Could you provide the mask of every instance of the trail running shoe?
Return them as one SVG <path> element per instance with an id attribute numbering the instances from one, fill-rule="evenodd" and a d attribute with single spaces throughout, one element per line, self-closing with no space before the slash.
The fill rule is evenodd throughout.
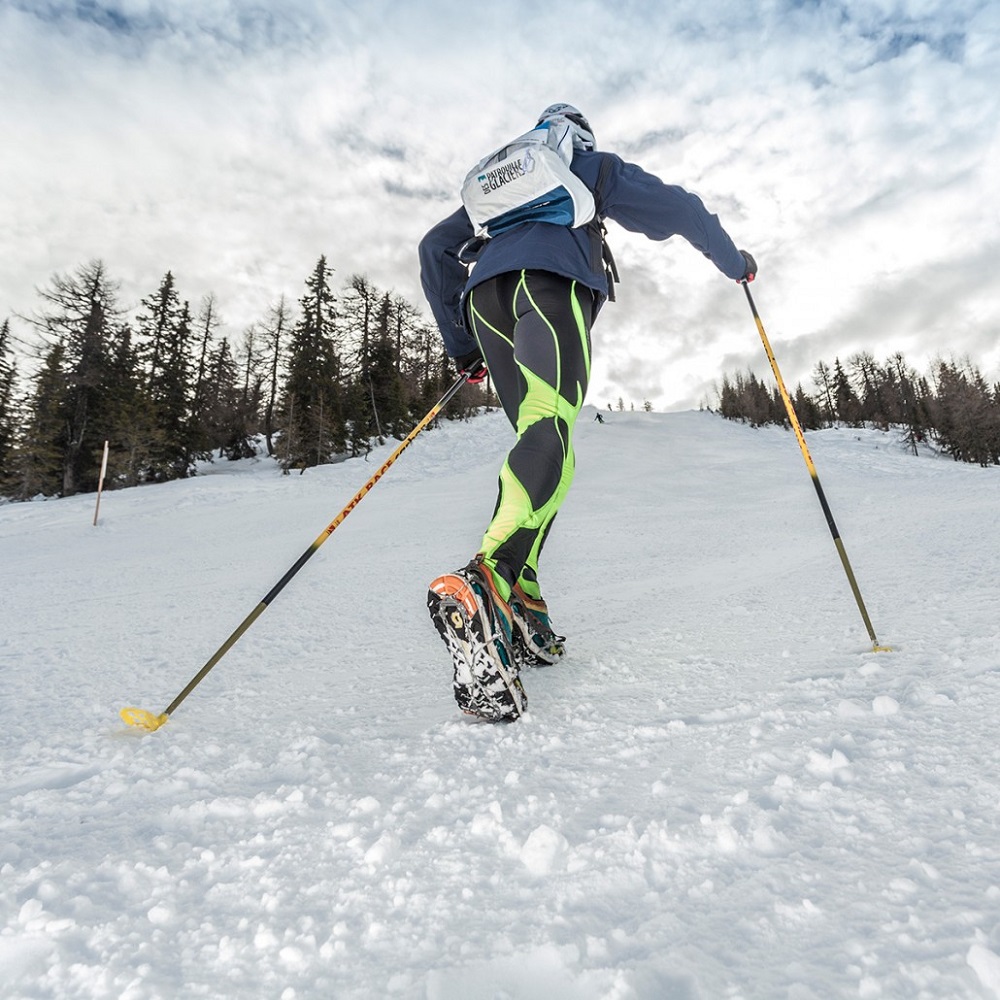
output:
<path id="1" fill-rule="evenodd" d="M 454 696 L 462 711 L 489 721 L 515 720 L 526 711 L 527 698 L 519 677 L 519 668 L 513 649 L 511 608 L 496 591 L 490 572 L 477 557 L 464 568 L 437 578 L 430 584 L 427 602 L 432 621 L 448 648 L 454 664 Z"/>
<path id="2" fill-rule="evenodd" d="M 513 622 L 513 642 L 515 654 L 521 666 L 543 666 L 557 663 L 565 654 L 565 637 L 555 633 L 551 626 L 547 605 L 543 599 L 529 597 L 518 582 L 512 589 L 510 604 Z"/>

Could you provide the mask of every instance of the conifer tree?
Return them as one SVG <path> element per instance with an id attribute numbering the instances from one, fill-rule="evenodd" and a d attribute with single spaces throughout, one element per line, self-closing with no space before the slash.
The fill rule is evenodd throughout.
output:
<path id="1" fill-rule="evenodd" d="M 232 354 L 227 338 L 224 337 L 210 356 L 206 381 L 207 391 L 205 418 L 209 438 L 220 451 L 223 457 L 232 460 L 253 456 L 254 452 L 242 405 L 243 391 L 240 370 Z"/>
<path id="2" fill-rule="evenodd" d="M 259 352 L 260 337 L 256 328 L 250 325 L 244 333 L 239 354 L 239 367 L 240 381 L 233 420 L 233 426 L 236 432 L 222 446 L 224 455 L 231 460 L 253 457 L 256 453 L 254 439 L 258 433 L 263 381 L 262 368 L 262 358 Z"/>
<path id="3" fill-rule="evenodd" d="M 48 309 L 35 323 L 52 339 L 62 343 L 61 362 L 65 393 L 62 403 L 64 426 L 56 435 L 63 449 L 63 479 L 60 492 L 66 497 L 80 491 L 96 489 L 103 444 L 109 433 L 107 405 L 114 337 L 121 334 L 121 325 L 115 321 L 119 314 L 116 300 L 117 286 L 109 281 L 102 261 L 96 260 L 82 266 L 74 275 L 53 277 L 50 287 L 39 291 Z M 57 355 L 50 352 L 49 361 Z"/>
<path id="4" fill-rule="evenodd" d="M 176 323 L 169 332 L 165 361 L 154 387 L 153 397 L 157 407 L 160 427 L 168 444 L 165 457 L 171 477 L 182 478 L 192 473 L 194 460 L 201 455 L 191 417 L 192 390 L 190 346 L 192 338 L 192 321 L 188 302 L 184 300 Z"/>
<path id="5" fill-rule="evenodd" d="M 833 370 L 832 381 L 834 404 L 834 418 L 839 422 L 852 426 L 859 426 L 862 422 L 860 402 L 852 386 L 849 378 L 840 360 L 836 357 Z"/>
<path id="6" fill-rule="evenodd" d="M 930 418 L 927 408 L 927 402 L 929 391 L 926 380 L 919 378 L 914 370 L 906 363 L 902 353 L 898 352 L 888 361 L 887 369 L 891 374 L 892 384 L 896 399 L 895 421 L 905 427 L 905 441 L 916 456 L 918 453 L 918 445 L 927 441 L 930 424 Z"/>
<path id="7" fill-rule="evenodd" d="M 284 468 L 304 468 L 326 462 L 344 450 L 346 436 L 343 409 L 342 360 L 338 350 L 336 300 L 331 284 L 332 270 L 321 256 L 306 283 L 306 293 L 300 301 L 302 312 L 290 335 L 288 369 L 283 400 L 285 419 L 285 433 L 281 451 Z"/>
<path id="8" fill-rule="evenodd" d="M 162 429 L 158 426 L 154 407 L 150 398 L 138 351 L 133 342 L 130 329 L 125 325 L 115 347 L 110 363 L 111 375 L 109 394 L 110 452 L 106 488 L 135 486 L 152 478 L 156 458 L 165 451 Z"/>
<path id="9" fill-rule="evenodd" d="M 423 319 L 421 314 L 410 302 L 399 296 L 392 296 L 389 334 L 392 338 L 397 370 L 403 381 L 410 417 L 417 416 L 417 409 L 424 413 L 426 408 L 420 407 L 422 387 L 428 376 L 428 359 L 435 356 L 435 348 L 440 348 L 441 340 L 436 330 L 432 330 Z"/>
<path id="10" fill-rule="evenodd" d="M 859 416 L 862 423 L 870 423 L 883 430 L 887 430 L 892 421 L 894 400 L 891 394 L 886 371 L 878 365 L 871 352 L 863 351 L 850 358 L 848 363 L 853 375 L 859 401 Z"/>
<path id="11" fill-rule="evenodd" d="M 64 463 L 66 451 L 68 392 L 65 374 L 65 343 L 58 339 L 44 353 L 40 367 L 31 380 L 32 388 L 27 402 L 25 423 L 19 435 L 11 462 L 12 470 L 10 492 L 13 497 L 24 500 L 39 496 L 58 496 L 63 488 Z"/>
<path id="12" fill-rule="evenodd" d="M 379 289 L 373 285 L 365 275 L 356 274 L 351 276 L 346 293 L 341 303 L 342 308 L 340 315 L 343 328 L 353 343 L 350 361 L 347 366 L 349 376 L 353 375 L 366 366 L 375 337 L 376 315 L 382 295 Z"/>
<path id="13" fill-rule="evenodd" d="M 144 311 L 138 316 L 137 325 L 141 353 L 149 387 L 153 387 L 157 383 L 169 349 L 168 344 L 180 319 L 181 305 L 172 272 L 167 270 L 156 292 L 142 299 L 140 304 Z"/>
<path id="14" fill-rule="evenodd" d="M 206 457 L 216 444 L 209 439 L 207 410 L 211 391 L 208 380 L 211 353 L 216 330 L 221 324 L 213 294 L 203 296 L 194 325 L 192 353 L 193 382 L 190 405 L 190 438 L 193 448 L 200 457 Z"/>
<path id="15" fill-rule="evenodd" d="M 152 471 L 155 478 L 162 480 L 187 477 L 193 469 L 193 463 L 199 452 L 196 428 L 192 427 L 192 367 L 190 347 L 193 336 L 189 304 L 180 300 L 172 273 L 167 271 L 156 293 L 142 300 L 146 311 L 139 317 L 138 326 L 146 372 L 146 387 L 153 407 L 156 425 L 159 431 L 157 444 L 152 457 Z"/>
<path id="16" fill-rule="evenodd" d="M 799 382 L 792 400 L 794 410 L 802 430 L 814 430 L 823 426 L 823 418 L 820 406 L 817 401 L 808 395 Z"/>
<path id="17" fill-rule="evenodd" d="M 417 397 L 410 416 L 416 415 L 418 410 L 421 415 L 429 409 L 447 386 L 449 359 L 445 351 L 439 333 L 428 324 L 424 323 L 416 327 L 416 354 L 414 376 L 417 392 Z"/>
<path id="18" fill-rule="evenodd" d="M 722 417 L 732 420 L 744 420 L 740 407 L 735 387 L 728 374 L 723 375 L 722 385 L 718 392 L 719 402 L 719 412 Z M 612 406 L 608 405 L 609 411 Z"/>
<path id="19" fill-rule="evenodd" d="M 822 361 L 814 368 L 814 380 L 819 392 L 811 399 L 799 385 L 792 401 L 802 427 L 808 430 L 839 420 L 855 427 L 869 421 L 884 428 L 902 427 L 905 442 L 916 455 L 920 444 L 933 437 L 944 451 L 958 460 L 988 465 L 1000 463 L 1000 385 L 991 386 L 971 362 L 937 361 L 933 370 L 934 389 L 908 365 L 899 352 L 879 366 L 871 354 L 864 352 L 849 359 L 848 364 L 860 391 L 860 399 L 838 358 L 832 370 Z M 724 376 L 719 395 L 721 416 L 757 423 L 767 408 L 755 375 Z M 772 393 L 769 416 L 762 422 L 786 422 L 777 393 Z"/>
<path id="20" fill-rule="evenodd" d="M 290 322 L 290 317 L 283 295 L 276 305 L 272 307 L 264 327 L 265 350 L 263 362 L 266 370 L 266 387 L 264 394 L 263 432 L 265 437 L 268 456 L 275 455 L 274 441 L 276 410 L 278 399 L 279 376 L 282 362 L 285 335 Z"/>
<path id="21" fill-rule="evenodd" d="M 10 333 L 9 320 L 5 320 L 0 327 L 0 495 L 6 494 L 12 473 L 11 461 L 13 457 L 18 415 L 17 402 L 15 396 L 17 372 L 16 366 L 10 346 Z"/>
<path id="22" fill-rule="evenodd" d="M 383 437 L 371 379 L 371 359 L 376 336 L 376 314 L 381 294 L 365 275 L 354 274 L 350 279 L 341 303 L 340 320 L 349 349 L 344 365 L 346 380 L 344 399 L 344 411 L 350 454 L 356 455 L 368 452 L 372 436 Z"/>
<path id="23" fill-rule="evenodd" d="M 720 413 L 730 419 L 736 419 L 746 422 L 755 427 L 770 423 L 785 423 L 787 418 L 777 388 L 771 393 L 763 382 L 751 371 L 744 373 L 737 373 L 734 381 L 730 381 L 728 376 L 724 378 L 720 403 Z"/>
<path id="24" fill-rule="evenodd" d="M 826 362 L 819 361 L 813 372 L 813 382 L 817 387 L 819 394 L 818 405 L 823 419 L 829 422 L 836 420 L 836 404 L 834 398 L 833 376 Z"/>
<path id="25" fill-rule="evenodd" d="M 981 374 L 970 363 L 961 368 L 957 363 L 940 361 L 935 372 L 937 390 L 933 408 L 935 434 L 943 449 L 957 460 L 977 463 L 983 466 L 1000 463 L 1000 416 L 996 408 L 993 394 Z"/>
<path id="26" fill-rule="evenodd" d="M 377 431 L 382 440 L 385 436 L 405 437 L 404 426 L 407 414 L 403 381 L 399 369 L 399 355 L 396 349 L 395 322 L 395 307 L 390 293 L 385 293 L 379 303 L 376 324 L 376 338 L 369 355 L 366 377 L 370 389 L 373 407 L 377 415 Z"/>

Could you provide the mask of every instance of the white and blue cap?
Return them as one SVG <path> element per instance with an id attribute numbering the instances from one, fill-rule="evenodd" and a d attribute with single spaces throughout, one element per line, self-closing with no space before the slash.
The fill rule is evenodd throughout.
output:
<path id="1" fill-rule="evenodd" d="M 572 129 L 574 139 L 573 144 L 576 149 L 592 150 L 597 149 L 593 131 L 587 119 L 575 106 L 565 103 L 557 103 L 549 106 L 539 116 L 537 124 L 555 121 L 566 121 Z"/>

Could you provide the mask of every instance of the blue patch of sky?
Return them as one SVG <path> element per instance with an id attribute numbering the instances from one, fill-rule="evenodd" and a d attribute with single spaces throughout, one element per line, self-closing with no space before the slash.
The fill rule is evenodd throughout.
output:
<path id="1" fill-rule="evenodd" d="M 818 90 L 822 89 L 831 85 L 831 79 L 826 73 L 815 70 L 807 70 L 803 75 L 805 79 L 813 89 Z"/>
<path id="2" fill-rule="evenodd" d="M 804 11 L 809 12 L 823 12 L 829 14 L 837 14 L 835 20 L 842 22 L 850 21 L 851 15 L 849 5 L 838 1 L 832 2 L 828 0 L 784 0 L 784 12 Z M 779 18 L 783 11 L 777 10 Z"/>
<path id="3" fill-rule="evenodd" d="M 92 0 L 78 0 L 76 12 L 79 19 L 89 21 L 111 32 L 133 35 L 153 30 L 158 31 L 166 27 L 166 22 L 155 14 L 138 17 L 127 15 L 112 6 L 106 6 Z"/>
<path id="4" fill-rule="evenodd" d="M 397 144 L 380 143 L 354 126 L 350 126 L 342 130 L 330 134 L 329 139 L 343 148 L 367 156 L 374 156 L 381 160 L 388 160 L 400 163 L 406 162 L 409 154 L 405 146 Z"/>
<path id="5" fill-rule="evenodd" d="M 658 148 L 665 144 L 674 144 L 682 141 L 688 133 L 683 129 L 675 127 L 667 127 L 645 132 L 637 139 L 621 144 L 615 151 L 623 154 L 632 155 L 640 154 L 652 149 Z M 598 131 L 598 148 L 600 148 L 599 135 Z"/>
<path id="6" fill-rule="evenodd" d="M 936 36 L 920 31 L 897 30 L 890 33 L 887 38 L 883 38 L 879 51 L 879 58 L 884 59 L 896 58 L 915 46 L 923 44 L 946 60 L 958 63 L 962 62 L 964 55 L 966 38 L 963 33 L 951 32 Z"/>
<path id="7" fill-rule="evenodd" d="M 418 201 L 451 199 L 457 203 L 457 195 L 454 190 L 428 186 L 413 186 L 397 180 L 386 179 L 382 181 L 382 188 L 389 194 Z"/>
<path id="8" fill-rule="evenodd" d="M 140 17 L 130 17 L 112 5 L 101 4 L 95 0 L 76 0 L 72 2 L 27 2 L 16 0 L 13 7 L 40 20 L 58 24 L 76 22 L 92 24 L 109 32 L 124 35 L 134 35 L 152 31 L 159 31 L 167 27 L 167 21 L 155 13 Z"/>
<path id="9" fill-rule="evenodd" d="M 784 10 L 788 12 L 822 13 L 828 17 L 832 16 L 841 25 L 854 25 L 860 36 L 876 44 L 878 50 L 874 61 L 888 61 L 899 57 L 915 46 L 922 44 L 946 60 L 959 63 L 965 58 L 966 33 L 954 29 L 956 20 L 961 20 L 959 9 L 942 5 L 939 13 L 918 19 L 902 12 L 887 16 L 880 16 L 869 7 L 861 6 L 854 7 L 839 0 L 784 0 Z"/>
<path id="10" fill-rule="evenodd" d="M 172 17 L 168 9 L 152 8 L 142 14 L 127 14 L 116 3 L 103 3 L 98 0 L 73 0 L 41 2 L 37 0 L 13 0 L 16 8 L 40 20 L 59 26 L 68 26 L 74 23 L 89 25 L 101 30 L 108 36 L 141 49 L 144 45 L 174 34 L 189 37 L 203 36 L 221 47 L 248 53 L 287 47 L 302 48 L 326 34 L 323 25 L 310 15 L 308 6 L 271 9 L 264 5 L 237 6 L 234 19 L 214 20 L 191 12 Z"/>

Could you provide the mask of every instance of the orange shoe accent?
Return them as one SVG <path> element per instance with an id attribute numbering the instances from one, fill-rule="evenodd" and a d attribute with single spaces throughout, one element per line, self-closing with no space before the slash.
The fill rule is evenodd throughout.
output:
<path id="1" fill-rule="evenodd" d="M 469 583 L 461 577 L 454 574 L 444 574 L 430 583 L 429 589 L 442 597 L 448 597 L 460 603 L 466 610 L 471 620 L 478 610 L 478 604 L 474 593 Z"/>

